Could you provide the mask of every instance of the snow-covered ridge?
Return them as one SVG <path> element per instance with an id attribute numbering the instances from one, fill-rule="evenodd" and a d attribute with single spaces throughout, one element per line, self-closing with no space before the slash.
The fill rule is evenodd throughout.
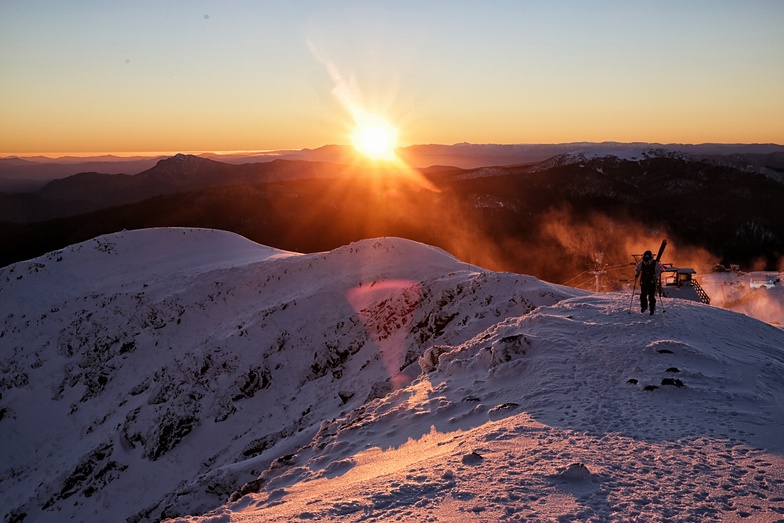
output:
<path id="1" fill-rule="evenodd" d="M 92 287 L 105 291 L 117 285 L 127 286 L 133 283 L 147 282 L 159 276 L 174 277 L 183 273 L 193 276 L 203 272 L 230 267 L 240 267 L 244 265 L 299 255 L 260 245 L 234 233 L 205 229 L 183 228 L 155 228 L 150 229 L 126 231 L 102 236 L 55 251 L 34 259 L 0 268 L 0 297 L 6 292 L 7 299 L 20 298 L 22 302 L 30 301 L 33 288 L 40 288 L 50 299 L 71 292 L 79 294 Z M 24 278 L 35 275 L 36 286 L 28 285 Z M 8 297 L 11 289 L 25 289 Z"/>
<path id="2" fill-rule="evenodd" d="M 149 521 L 180 514 L 199 513 L 219 505 L 278 458 L 306 444 L 324 422 L 408 383 L 420 373 L 418 359 L 431 344 L 461 344 L 505 317 L 517 316 L 582 292 L 514 274 L 492 273 L 461 262 L 440 249 L 393 237 L 366 240 L 324 253 L 301 255 L 263 247 L 231 233 L 198 229 L 152 229 L 107 235 L 0 270 L 0 393 L 0 430 L 6 436 L 0 452 L 0 502 L 6 518 L 29 521 Z"/>
<path id="3" fill-rule="evenodd" d="M 784 331 L 746 316 L 692 302 L 665 300 L 654 316 L 640 315 L 626 294 L 591 294 L 520 275 L 487 271 L 462 262 L 440 249 L 398 238 L 367 239 L 329 252 L 304 255 L 263 247 L 231 233 L 199 229 L 152 229 L 111 234 L 0 270 L 0 505 L 5 520 L 18 522 L 107 521 L 251 522 L 326 521 L 549 521 L 779 521 L 784 515 L 784 446 L 780 434 L 784 410 Z"/>
<path id="4" fill-rule="evenodd" d="M 642 147 L 638 148 L 622 147 L 609 147 L 605 148 L 593 148 L 575 151 L 558 155 L 533 167 L 532 171 L 537 172 L 561 166 L 586 163 L 596 159 L 609 158 L 626 161 L 638 162 L 654 158 L 666 158 L 686 160 L 693 160 L 692 156 L 681 151 L 661 148 Z"/>

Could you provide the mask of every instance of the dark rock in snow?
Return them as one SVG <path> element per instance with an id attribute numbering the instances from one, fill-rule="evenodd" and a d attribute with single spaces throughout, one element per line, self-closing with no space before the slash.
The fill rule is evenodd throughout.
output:
<path id="1" fill-rule="evenodd" d="M 568 481 L 578 481 L 590 478 L 591 474 L 585 464 L 578 462 L 569 464 L 569 465 L 558 470 L 557 476 L 561 479 Z"/>
<path id="2" fill-rule="evenodd" d="M 664 378 L 661 383 L 663 385 L 669 385 L 679 387 L 683 387 L 684 383 L 679 379 L 669 378 Z"/>

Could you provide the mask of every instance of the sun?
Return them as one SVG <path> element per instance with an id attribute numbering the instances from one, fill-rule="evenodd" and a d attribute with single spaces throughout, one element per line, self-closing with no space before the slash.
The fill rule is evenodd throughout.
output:
<path id="1" fill-rule="evenodd" d="M 396 158 L 395 149 L 397 146 L 397 129 L 384 118 L 376 115 L 367 115 L 359 120 L 351 136 L 352 143 L 357 150 L 371 159 L 376 160 L 392 160 Z"/>

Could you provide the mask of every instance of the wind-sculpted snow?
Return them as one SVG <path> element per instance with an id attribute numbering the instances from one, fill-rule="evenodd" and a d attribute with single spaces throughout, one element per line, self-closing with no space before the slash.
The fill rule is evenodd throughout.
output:
<path id="1" fill-rule="evenodd" d="M 329 423 L 403 390 L 422 373 L 419 360 L 431 346 L 459 346 L 496 324 L 583 293 L 522 275 L 489 272 L 463 263 L 433 247 L 395 238 L 367 240 L 324 253 L 303 255 L 263 247 L 231 233 L 194 229 L 151 229 L 106 235 L 38 258 L 0 269 L 0 434 L 0 506 L 7 521 L 156 521 L 166 517 L 202 513 L 221 505 L 247 484 L 256 485 L 261 472 L 279 467 L 316 437 L 321 438 Z M 350 459 L 328 464 L 327 476 L 339 476 L 353 465 Z M 517 355 L 520 348 L 499 351 L 499 362 Z"/>

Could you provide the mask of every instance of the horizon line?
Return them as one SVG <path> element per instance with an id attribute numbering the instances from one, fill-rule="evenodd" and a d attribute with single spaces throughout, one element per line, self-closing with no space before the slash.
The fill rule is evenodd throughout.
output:
<path id="1" fill-rule="evenodd" d="M 54 160 L 72 158 L 97 158 L 101 157 L 138 158 L 171 157 L 178 154 L 195 155 L 215 155 L 220 156 L 243 155 L 271 155 L 307 151 L 312 151 L 327 147 L 354 147 L 348 144 L 327 144 L 314 148 L 305 147 L 301 148 L 230 150 L 186 150 L 164 151 L 57 151 L 35 152 L 0 152 L 0 159 L 44 158 Z M 624 142 L 608 140 L 603 141 L 543 142 L 486 143 L 458 142 L 450 144 L 430 143 L 420 143 L 397 147 L 396 151 L 412 147 L 423 146 L 495 145 L 500 146 L 557 146 L 580 145 L 602 145 L 609 144 L 622 146 L 645 145 L 672 146 L 752 146 L 756 145 L 784 147 L 784 144 L 773 142 L 707 142 L 695 143 L 673 142 L 652 142 L 638 141 Z"/>

